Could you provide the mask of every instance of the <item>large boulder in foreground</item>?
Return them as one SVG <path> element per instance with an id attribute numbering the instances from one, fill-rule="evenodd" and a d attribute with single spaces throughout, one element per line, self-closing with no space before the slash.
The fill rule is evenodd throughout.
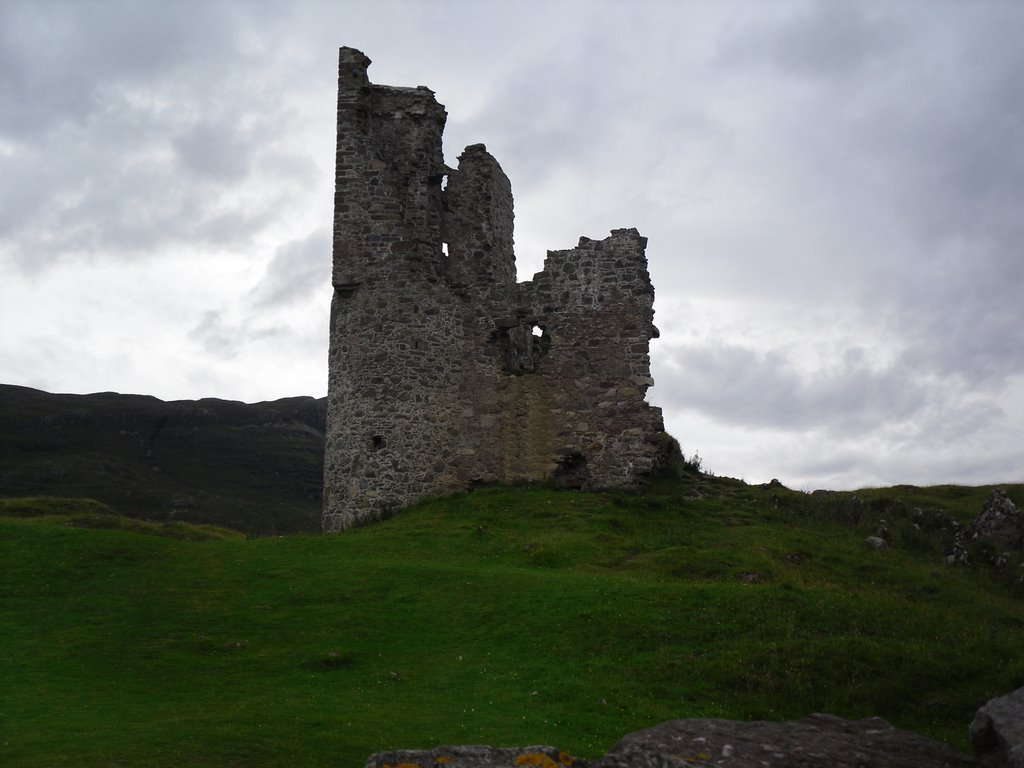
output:
<path id="1" fill-rule="evenodd" d="M 698 766 L 719 766 L 727 768 L 968 768 L 976 765 L 975 761 L 938 742 L 910 732 L 899 730 L 880 718 L 850 721 L 829 715 L 815 714 L 801 720 L 784 722 L 745 722 L 705 719 L 674 720 L 624 737 L 603 758 L 591 764 L 591 768 L 680 768 Z"/>
<path id="2" fill-rule="evenodd" d="M 1005 696 L 992 699 L 978 711 L 970 727 L 971 743 L 981 768 L 1024 768 L 1024 688 L 1021 688 Z"/>
<path id="3" fill-rule="evenodd" d="M 977 756 L 975 760 L 927 737 L 897 729 L 879 717 L 853 721 L 818 713 L 798 721 L 776 722 L 764 721 L 746 722 L 711 719 L 676 719 L 623 737 L 605 756 L 588 764 L 552 747 L 505 749 L 480 746 L 444 747 L 418 751 L 408 750 L 378 753 L 370 757 L 365 768 L 516 768 L 523 766 L 543 768 L 769 768 L 1024 768 L 1024 687 L 1008 695 L 992 699 L 979 710 L 970 728 L 971 744 Z"/>
<path id="4" fill-rule="evenodd" d="M 586 764 L 551 746 L 535 746 L 520 748 L 499 748 L 475 745 L 466 746 L 438 747 L 432 750 L 401 750 L 377 753 L 371 756 L 365 764 L 365 768 L 515 768 L 521 766 L 540 768 L 585 768 Z"/>
<path id="5" fill-rule="evenodd" d="M 976 761 L 928 738 L 897 729 L 878 717 L 852 722 L 829 715 L 817 714 L 795 722 L 742 722 L 723 720 L 674 720 L 624 737 L 604 757 L 588 764 L 552 747 L 530 747 L 519 749 L 502 749 L 483 746 L 440 747 L 432 750 L 407 750 L 377 753 L 366 762 L 366 768 L 517 768 L 523 766 L 542 768 L 699 768 L 714 766 L 724 768 L 975 768 Z"/>

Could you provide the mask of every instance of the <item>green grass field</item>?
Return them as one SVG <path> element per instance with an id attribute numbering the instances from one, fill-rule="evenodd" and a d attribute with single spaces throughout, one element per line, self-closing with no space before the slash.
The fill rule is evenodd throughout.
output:
<path id="1" fill-rule="evenodd" d="M 0 765 L 11 766 L 359 766 L 372 751 L 450 743 L 553 744 L 584 758 L 599 755 L 625 733 L 674 717 L 793 718 L 821 710 L 852 719 L 875 715 L 967 750 L 967 727 L 977 706 L 1024 683 L 1024 605 L 1019 585 L 986 569 L 950 569 L 942 560 L 943 532 L 906 534 L 914 508 L 939 509 L 964 520 L 979 512 L 988 489 L 900 489 L 822 496 L 753 488 L 736 481 L 693 476 L 637 494 L 558 491 L 541 488 L 492 488 L 424 503 L 389 520 L 341 536 L 297 536 L 248 539 L 222 529 L 148 524 L 104 514 L 103 505 L 48 500 L 6 501 L 0 522 Z M 893 531 L 894 549 L 874 553 L 862 541 L 882 512 Z M 1010 486 L 1012 498 L 1021 503 L 1021 486 Z"/>

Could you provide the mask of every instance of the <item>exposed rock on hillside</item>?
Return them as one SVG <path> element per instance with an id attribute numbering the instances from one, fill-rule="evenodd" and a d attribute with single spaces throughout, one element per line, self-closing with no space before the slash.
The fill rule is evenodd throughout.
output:
<path id="1" fill-rule="evenodd" d="M 512 768 L 516 766 L 536 766 L 540 768 L 711 768 L 949 768 L 1024 768 L 1024 687 L 1009 695 L 990 700 L 978 712 L 971 726 L 971 738 L 977 761 L 931 739 L 895 728 L 880 717 L 851 721 L 819 713 L 794 722 L 745 722 L 709 719 L 677 719 L 625 736 L 603 757 L 588 764 L 552 747 L 502 749 L 483 746 L 441 747 L 432 750 L 383 752 L 370 756 L 365 768 Z"/>
<path id="2" fill-rule="evenodd" d="M 1024 544 L 1024 517 L 1004 490 L 996 488 L 986 503 L 981 513 L 971 524 L 966 531 L 970 539 L 987 538 L 998 548 L 1008 550 L 1020 550 Z"/>
<path id="3" fill-rule="evenodd" d="M 1002 553 L 1024 551 L 1024 517 L 1004 489 L 995 489 L 979 515 L 965 528 L 957 531 L 952 548 L 947 559 L 950 564 L 967 565 L 970 559 L 967 550 L 968 545 L 973 542 L 989 543 L 996 554 L 993 557 L 993 565 L 1001 566 Z"/>

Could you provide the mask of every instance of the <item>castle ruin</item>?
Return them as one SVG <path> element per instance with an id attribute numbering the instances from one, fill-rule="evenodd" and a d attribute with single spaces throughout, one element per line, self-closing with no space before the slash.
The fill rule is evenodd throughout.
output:
<path id="1" fill-rule="evenodd" d="M 661 410 L 644 401 L 650 378 L 649 341 L 659 335 L 653 323 L 654 292 L 647 269 L 644 238 L 634 229 L 616 229 L 605 240 L 580 239 L 577 248 L 548 252 L 543 270 L 527 282 L 517 283 L 513 239 L 513 200 L 509 180 L 482 143 L 465 148 L 456 171 L 444 165 L 441 144 L 447 114 L 430 89 L 375 85 L 367 79 L 368 57 L 353 48 L 340 48 L 331 318 L 323 528 L 333 533 L 371 520 L 430 495 L 468 488 L 479 483 L 553 480 L 572 487 L 634 487 L 659 466 L 666 444 Z"/>

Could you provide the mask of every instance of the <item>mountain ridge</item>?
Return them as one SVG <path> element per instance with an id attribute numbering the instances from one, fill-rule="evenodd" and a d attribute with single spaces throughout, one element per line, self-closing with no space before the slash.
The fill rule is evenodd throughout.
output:
<path id="1" fill-rule="evenodd" d="M 217 398 L 165 401 L 149 395 L 102 392 L 87 394 L 50 393 L 18 385 L 0 384 L 0 498 L 42 495 L 93 498 L 128 516 L 151 520 L 211 523 L 258 535 L 319 531 L 326 399 L 301 396 L 250 404 Z"/>

